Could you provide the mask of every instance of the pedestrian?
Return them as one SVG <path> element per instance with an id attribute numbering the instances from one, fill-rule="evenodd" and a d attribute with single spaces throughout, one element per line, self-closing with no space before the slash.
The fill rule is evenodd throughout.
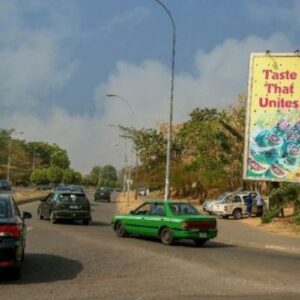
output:
<path id="1" fill-rule="evenodd" d="M 249 217 L 251 217 L 252 211 L 252 206 L 253 200 L 251 194 L 252 193 L 249 193 L 246 198 L 246 206 L 247 212 Z"/>
<path id="2" fill-rule="evenodd" d="M 256 199 L 257 212 L 257 216 L 259 217 L 262 216 L 263 212 L 263 200 L 260 194 L 261 193 L 257 193 L 257 195 L 255 199 Z"/>

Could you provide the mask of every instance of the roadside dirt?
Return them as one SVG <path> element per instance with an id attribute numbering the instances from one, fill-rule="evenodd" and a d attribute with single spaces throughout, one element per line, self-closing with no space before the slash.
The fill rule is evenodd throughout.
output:
<path id="1" fill-rule="evenodd" d="M 300 238 L 300 226 L 298 225 L 292 224 L 289 219 L 289 217 L 284 217 L 286 218 L 275 218 L 271 223 L 267 224 L 261 224 L 261 222 L 260 218 L 245 218 L 239 221 L 240 222 L 246 224 L 247 224 L 258 229 L 258 230 L 262 230 L 266 232 L 273 233 L 290 237 L 295 237 Z"/>
<path id="2" fill-rule="evenodd" d="M 129 195 L 128 199 L 127 197 L 127 193 L 125 192 L 123 192 L 119 194 L 117 198 L 117 209 L 119 213 L 126 213 L 134 209 L 143 203 L 143 198 L 142 200 L 139 196 L 138 199 L 135 199 L 135 192 L 130 192 Z"/>

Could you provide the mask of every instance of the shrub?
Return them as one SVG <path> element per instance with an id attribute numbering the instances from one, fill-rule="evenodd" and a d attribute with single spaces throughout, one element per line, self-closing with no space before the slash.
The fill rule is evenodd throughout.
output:
<path id="1" fill-rule="evenodd" d="M 291 218 L 291 222 L 297 225 L 300 225 L 300 215 L 297 215 Z"/>
<path id="2" fill-rule="evenodd" d="M 261 223 L 264 224 L 271 223 L 273 219 L 279 215 L 281 208 L 280 206 L 274 206 L 271 210 L 265 211 L 261 217 Z"/>

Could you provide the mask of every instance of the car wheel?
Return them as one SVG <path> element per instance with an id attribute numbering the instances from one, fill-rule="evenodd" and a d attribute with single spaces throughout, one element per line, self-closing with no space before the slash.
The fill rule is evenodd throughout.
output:
<path id="1" fill-rule="evenodd" d="M 116 225 L 116 233 L 118 237 L 125 237 L 127 235 L 126 232 L 124 225 L 120 222 L 119 221 Z"/>
<path id="2" fill-rule="evenodd" d="M 195 240 L 194 241 L 195 245 L 198 246 L 202 246 L 209 240 L 203 239 L 197 239 Z"/>
<path id="3" fill-rule="evenodd" d="M 56 222 L 56 220 L 54 216 L 53 211 L 52 211 L 50 215 L 50 223 L 55 224 Z"/>
<path id="4" fill-rule="evenodd" d="M 173 243 L 174 239 L 172 230 L 168 228 L 163 228 L 160 233 L 160 237 L 161 241 L 164 245 L 171 245 Z"/>
<path id="5" fill-rule="evenodd" d="M 84 219 L 83 221 L 82 219 L 82 224 L 87 226 L 88 224 L 89 226 L 90 221 L 86 219 Z"/>
<path id="6" fill-rule="evenodd" d="M 236 219 L 241 219 L 242 217 L 242 210 L 240 209 L 235 209 L 233 213 L 233 217 Z"/>

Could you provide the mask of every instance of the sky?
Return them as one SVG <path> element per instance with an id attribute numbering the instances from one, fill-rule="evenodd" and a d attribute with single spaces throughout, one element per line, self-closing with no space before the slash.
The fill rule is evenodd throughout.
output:
<path id="1" fill-rule="evenodd" d="M 124 163 L 125 146 L 115 126 L 119 124 L 139 128 L 155 127 L 159 122 L 168 122 L 171 77 L 172 29 L 167 14 L 154 0 L 0 0 L 0 128 L 13 128 L 24 133 L 24 139 L 32 141 L 40 140 L 58 144 L 68 151 L 73 168 L 87 174 L 94 165 L 114 164 L 119 169 Z M 176 26 L 176 39 L 174 109 L 174 122 L 186 121 L 194 108 L 212 107 L 223 108 L 236 102 L 238 95 L 247 92 L 248 65 L 250 52 L 293 52 L 300 47 L 300 1 L 286 0 L 162 0 L 172 13 Z M 130 103 L 134 114 L 125 102 L 117 98 L 106 98 L 107 93 L 116 94 Z"/>

